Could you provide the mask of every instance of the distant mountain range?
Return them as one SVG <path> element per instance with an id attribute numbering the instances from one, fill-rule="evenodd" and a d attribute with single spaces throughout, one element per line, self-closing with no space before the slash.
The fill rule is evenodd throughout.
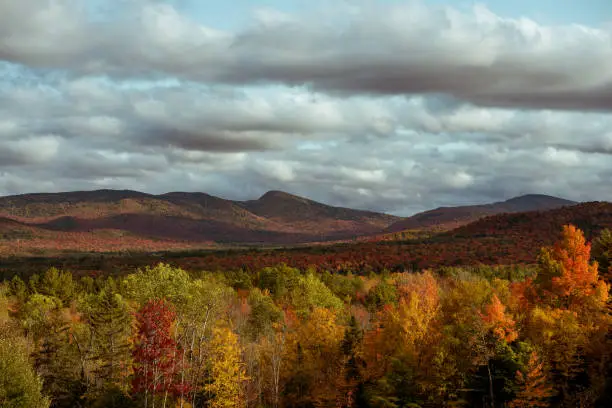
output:
<path id="1" fill-rule="evenodd" d="M 244 201 L 232 201 L 206 194 L 177 192 L 155 195 L 126 190 L 99 190 L 94 191 L 23 195 L 0 197 L 0 216 L 29 227 L 48 231 L 69 232 L 89 232 L 99 230 L 113 230 L 154 239 L 196 242 L 269 243 L 285 243 L 322 241 L 348 238 L 380 232 L 401 217 L 373 212 L 330 206 L 279 191 L 270 191 L 256 200 Z"/>
<path id="2" fill-rule="evenodd" d="M 419 213 L 407 218 L 398 221 L 394 223 L 387 228 L 387 232 L 398 232 L 406 230 L 420 230 L 424 229 L 443 230 L 448 230 L 465 225 L 484 217 L 504 213 L 515 213 L 531 211 L 538 211 L 554 209 L 577 204 L 577 202 L 546 195 L 529 194 L 490 204 L 450 207 L 441 207 L 431 210 Z"/>
<path id="3" fill-rule="evenodd" d="M 54 247 L 65 250 L 84 245 L 95 246 L 97 250 L 115 250 L 125 248 L 170 248 L 232 243 L 244 243 L 287 244 L 345 240 L 353 238 L 406 230 L 442 231 L 451 229 L 494 214 L 552 209 L 577 204 L 572 201 L 541 195 L 527 195 L 492 204 L 457 207 L 443 207 L 405 218 L 374 212 L 331 206 L 280 191 L 269 191 L 256 200 L 231 201 L 203 193 L 174 192 L 156 195 L 127 190 L 98 190 L 60 193 L 30 194 L 0 197 L 0 253 L 8 248 L 14 248 L 11 242 L 18 239 L 22 246 L 37 245 L 48 249 Z"/>

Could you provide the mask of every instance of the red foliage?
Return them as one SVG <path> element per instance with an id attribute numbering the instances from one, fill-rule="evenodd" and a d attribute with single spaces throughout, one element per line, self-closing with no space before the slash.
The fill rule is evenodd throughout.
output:
<path id="1" fill-rule="evenodd" d="M 180 353 L 176 342 L 172 336 L 172 327 L 177 316 L 172 305 L 163 300 L 152 300 L 147 303 L 135 314 L 137 325 L 137 331 L 133 353 L 135 374 L 132 383 L 134 393 L 144 393 L 157 394 L 168 393 L 176 396 L 185 394 L 189 389 L 189 385 L 176 380 L 177 375 L 183 367 L 180 366 Z"/>

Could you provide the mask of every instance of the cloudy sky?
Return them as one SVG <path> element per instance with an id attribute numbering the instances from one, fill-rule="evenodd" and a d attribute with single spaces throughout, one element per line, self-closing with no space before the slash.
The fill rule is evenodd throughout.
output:
<path id="1" fill-rule="evenodd" d="M 187 0 L 0 0 L 0 194 L 124 188 L 156 193 L 171 191 L 202 191 L 232 199 L 252 199 L 273 188 L 333 204 L 407 215 L 436 206 L 491 202 L 529 193 L 550 194 L 576 200 L 612 200 L 612 3 L 608 0 L 493 0 L 476 3 L 468 1 L 317 0 L 219 1 Z"/>

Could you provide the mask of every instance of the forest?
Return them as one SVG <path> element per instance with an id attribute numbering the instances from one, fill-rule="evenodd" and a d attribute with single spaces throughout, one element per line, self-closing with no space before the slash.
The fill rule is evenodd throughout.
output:
<path id="1" fill-rule="evenodd" d="M 612 407 L 612 313 L 609 295 L 612 252 L 612 231 L 603 229 L 590 243 L 574 225 L 564 225 L 553 245 L 541 247 L 535 264 L 443 266 L 432 269 L 412 268 L 329 268 L 281 264 L 245 269 L 237 265 L 222 270 L 215 264 L 194 272 L 166 263 L 142 267 L 128 273 L 83 275 L 52 267 L 45 272 L 28 276 L 16 275 L 0 284 L 0 407 L 122 407 L 216 407 L 394 407 Z"/>

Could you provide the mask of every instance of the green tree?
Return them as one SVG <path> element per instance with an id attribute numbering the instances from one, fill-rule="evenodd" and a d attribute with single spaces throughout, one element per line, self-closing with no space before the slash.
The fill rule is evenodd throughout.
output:
<path id="1" fill-rule="evenodd" d="M 96 376 L 101 380 L 97 382 L 93 398 L 98 398 L 109 390 L 115 388 L 120 391 L 127 391 L 127 385 L 125 379 L 128 374 L 130 359 L 129 337 L 131 333 L 131 326 L 132 318 L 125 302 L 120 295 L 112 292 L 109 288 L 105 288 L 98 294 L 90 295 L 83 307 L 85 316 L 91 331 L 91 337 L 90 346 L 92 351 L 88 357 L 95 367 L 93 370 Z M 114 399 L 110 398 L 107 402 L 109 407 L 117 406 Z M 113 392 L 113 396 L 120 392 Z M 118 394 L 118 401 L 122 399 Z"/>
<path id="2" fill-rule="evenodd" d="M 281 310 L 276 306 L 271 298 L 266 293 L 262 293 L 259 289 L 255 288 L 249 294 L 248 301 L 251 307 L 251 311 L 246 323 L 246 333 L 252 340 L 256 341 L 259 336 L 269 334 L 272 332 L 273 324 L 281 320 L 283 315 Z"/>
<path id="3" fill-rule="evenodd" d="M 331 290 L 313 273 L 309 273 L 299 278 L 298 283 L 292 290 L 289 295 L 292 304 L 298 316 L 303 317 L 307 316 L 316 308 L 325 308 L 337 311 L 342 308 L 343 302 L 333 294 Z"/>
<path id="4" fill-rule="evenodd" d="M 289 267 L 284 264 L 272 267 L 267 267 L 261 270 L 258 275 L 259 287 L 263 290 L 268 290 L 274 299 L 278 300 L 286 296 L 290 290 L 294 288 L 299 283 L 299 279 L 301 275 L 298 269 Z"/>
<path id="5" fill-rule="evenodd" d="M 42 294 L 60 299 L 63 306 L 68 306 L 72 300 L 75 300 L 78 289 L 78 285 L 73 279 L 72 274 L 69 272 L 59 270 L 56 268 L 52 267 L 45 272 L 37 286 L 37 292 Z"/>
<path id="6" fill-rule="evenodd" d="M 602 276 L 606 276 L 607 274 L 612 273 L 612 229 L 604 229 L 597 238 L 593 241 L 591 253 L 592 259 L 598 262 L 599 272 Z"/>
<path id="7" fill-rule="evenodd" d="M 42 381 L 36 374 L 29 360 L 27 348 L 23 339 L 5 337 L 0 333 L 0 406 L 4 408 L 48 408 L 50 403 L 49 400 L 42 395 Z"/>
<path id="8" fill-rule="evenodd" d="M 159 299 L 166 299 L 174 304 L 178 307 L 186 302 L 186 298 L 188 294 L 188 289 L 191 283 L 191 279 L 188 273 L 182 269 L 173 267 L 167 264 L 160 263 L 154 267 L 147 267 L 127 276 L 122 283 L 123 291 L 128 298 L 133 299 L 143 304 L 150 300 Z"/>
<path id="9" fill-rule="evenodd" d="M 398 297 L 396 288 L 385 280 L 382 280 L 369 292 L 366 298 L 366 305 L 369 310 L 373 312 L 381 309 L 384 305 L 391 304 L 397 304 Z"/>

